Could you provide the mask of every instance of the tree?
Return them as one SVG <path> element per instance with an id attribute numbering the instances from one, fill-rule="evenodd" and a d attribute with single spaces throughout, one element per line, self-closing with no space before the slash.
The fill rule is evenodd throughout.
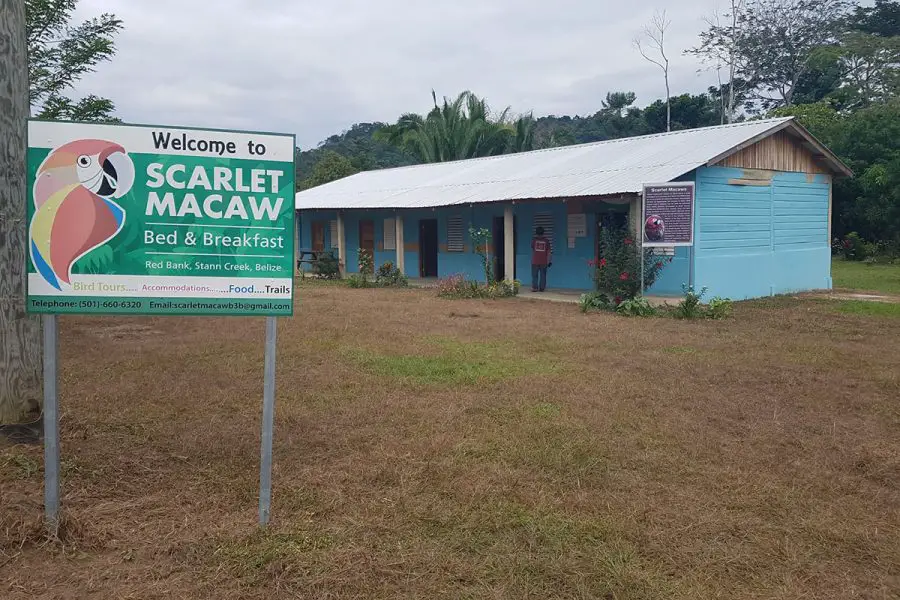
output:
<path id="1" fill-rule="evenodd" d="M 735 117 L 739 100 L 744 94 L 748 86 L 747 75 L 754 69 L 746 63 L 746 59 L 737 49 L 742 42 L 744 22 L 742 18 L 746 7 L 745 0 L 730 0 L 730 11 L 721 16 L 717 11 L 712 17 L 705 19 L 708 29 L 700 34 L 701 45 L 685 52 L 699 57 L 702 62 L 715 68 L 719 82 L 716 89 L 721 109 L 720 123 L 732 123 Z M 728 81 L 724 84 L 720 78 L 723 67 L 727 72 Z"/>
<path id="2" fill-rule="evenodd" d="M 42 332 L 39 318 L 26 312 L 25 302 L 26 226 L 26 120 L 28 116 L 28 91 L 25 25 L 25 11 L 21 0 L 0 0 L 0 50 L 0 108 L 0 224 L 0 424 L 16 423 L 34 408 L 40 405 L 42 374 Z"/>
<path id="3" fill-rule="evenodd" d="M 91 95 L 72 101 L 66 94 L 85 74 L 92 72 L 99 63 L 109 60 L 115 52 L 114 37 L 122 29 L 122 21 L 111 14 L 104 14 L 74 26 L 69 24 L 78 0 L 26 0 L 26 30 L 28 50 L 28 70 L 30 81 L 30 106 L 38 118 L 84 121 L 113 121 L 114 104 L 110 100 Z"/>
<path id="4" fill-rule="evenodd" d="M 600 112 L 610 115 L 617 115 L 621 117 L 625 116 L 629 107 L 633 105 L 636 99 L 636 94 L 633 92 L 608 92 L 605 100 L 600 103 L 602 107 Z"/>
<path id="5" fill-rule="evenodd" d="M 842 91 L 846 102 L 858 106 L 867 107 L 875 103 L 883 103 L 897 96 L 898 88 L 900 84 L 900 36 L 886 37 L 855 31 L 843 36 L 839 59 L 844 68 L 841 84 Z"/>
<path id="6" fill-rule="evenodd" d="M 837 236 L 855 231 L 868 240 L 892 241 L 900 245 L 900 149 L 896 141 L 900 136 L 900 99 L 889 102 L 850 112 L 836 110 L 826 102 L 810 105 L 799 105 L 774 111 L 774 116 L 794 116 L 819 139 L 833 150 L 855 172 L 855 178 L 835 180 L 833 193 L 834 230 Z"/>
<path id="7" fill-rule="evenodd" d="M 853 13 L 848 19 L 849 26 L 854 30 L 884 37 L 891 37 L 900 35 L 900 3 L 896 0 L 875 0 L 874 6 L 869 7 L 861 6 L 856 6 Z"/>
<path id="8" fill-rule="evenodd" d="M 646 107 L 643 112 L 643 117 L 651 131 L 657 132 L 666 131 L 667 119 L 670 119 L 669 128 L 674 131 L 716 125 L 721 122 L 720 107 L 717 100 L 706 94 L 695 95 L 687 94 L 671 97 L 668 104 L 658 100 Z"/>
<path id="9" fill-rule="evenodd" d="M 425 117 L 414 113 L 401 115 L 396 124 L 388 126 L 376 133 L 376 139 L 384 140 L 402 148 L 423 163 L 440 162 L 495 155 L 532 149 L 534 143 L 533 118 L 529 115 L 512 119 L 509 106 L 499 113 L 494 114 L 485 100 L 466 90 L 452 100 L 445 97 L 440 106 L 437 101 L 436 94 L 432 92 L 434 107 Z"/>
<path id="10" fill-rule="evenodd" d="M 358 173 L 360 169 L 354 166 L 350 159 L 334 151 L 328 150 L 318 162 L 314 166 L 309 176 L 303 180 L 299 182 L 299 189 L 306 189 L 327 183 Z"/>
<path id="11" fill-rule="evenodd" d="M 535 128 L 536 122 L 531 113 L 518 118 L 514 121 L 514 135 L 510 139 L 507 152 L 512 153 L 527 151 L 534 149 L 535 145 Z"/>
<path id="12" fill-rule="evenodd" d="M 361 171 L 410 165 L 416 162 L 414 158 L 401 149 L 382 140 L 374 139 L 374 133 L 384 128 L 386 123 L 358 123 L 342 133 L 330 136 L 314 148 L 302 151 L 297 150 L 295 163 L 297 175 L 296 180 L 300 184 L 313 173 L 318 163 L 327 157 L 331 151 L 348 158 L 353 167 Z"/>
<path id="13" fill-rule="evenodd" d="M 730 20 L 725 26 L 710 21 L 708 29 L 700 34 L 700 45 L 690 51 L 711 61 L 729 56 L 734 69 L 732 77 L 748 82 L 752 92 L 748 109 L 756 112 L 792 105 L 801 79 L 809 72 L 816 50 L 824 46 L 835 44 L 848 7 L 846 0 L 757 0 L 744 6 L 734 5 Z"/>
<path id="14" fill-rule="evenodd" d="M 645 26 L 641 35 L 634 39 L 633 43 L 645 60 L 657 66 L 663 71 L 665 86 L 667 112 L 666 131 L 671 131 L 671 117 L 669 71 L 669 61 L 665 49 L 665 34 L 672 22 L 666 18 L 666 11 L 655 13 L 649 25 Z M 658 53 L 658 58 L 654 57 Z"/>

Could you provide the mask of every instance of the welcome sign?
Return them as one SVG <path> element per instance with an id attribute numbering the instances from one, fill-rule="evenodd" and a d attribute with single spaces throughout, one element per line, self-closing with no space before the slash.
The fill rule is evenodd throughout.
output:
<path id="1" fill-rule="evenodd" d="M 183 314 L 284 316 L 293 314 L 294 194 L 294 135 L 162 127 L 28 121 L 27 196 L 29 229 L 28 308 L 32 312 L 55 313 Z"/>

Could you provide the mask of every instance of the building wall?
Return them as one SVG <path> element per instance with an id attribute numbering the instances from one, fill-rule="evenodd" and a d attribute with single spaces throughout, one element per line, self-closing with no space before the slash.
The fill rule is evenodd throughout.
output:
<path id="1" fill-rule="evenodd" d="M 707 287 L 709 296 L 723 296 L 737 300 L 814 289 L 831 289 L 829 225 L 829 176 L 820 174 L 751 171 L 735 168 L 710 167 L 698 169 L 695 247 L 695 288 Z"/>
<path id="2" fill-rule="evenodd" d="M 721 296 L 736 300 L 831 287 L 829 225 L 830 175 L 780 172 L 716 166 L 703 168 L 683 179 L 696 181 L 695 247 L 677 247 L 673 261 L 665 267 L 658 281 L 646 293 L 658 295 L 681 295 L 684 284 L 708 288 L 708 297 Z M 523 202 L 512 205 L 516 221 L 516 278 L 526 286 L 530 285 L 530 243 L 537 214 L 545 216 L 553 226 L 553 265 L 548 274 L 549 288 L 587 290 L 593 287 L 587 262 L 595 257 L 598 218 L 607 210 L 629 211 L 633 220 L 639 209 L 635 206 L 557 201 L 547 202 Z M 438 277 L 461 274 L 468 278 L 483 280 L 482 266 L 469 235 L 469 227 L 493 229 L 493 217 L 503 217 L 504 203 L 400 211 L 404 220 L 405 274 L 419 278 L 419 220 L 436 219 L 438 223 Z M 396 251 L 384 249 L 384 219 L 396 217 L 395 211 L 344 211 L 347 273 L 358 272 L 359 220 L 368 219 L 375 221 L 375 267 L 387 261 L 396 262 Z M 310 247 L 312 221 L 325 220 L 326 248 L 332 245 L 330 221 L 336 219 L 336 211 L 300 211 L 300 247 Z M 567 236 L 567 213 L 584 212 L 587 223 L 586 237 L 576 237 L 570 249 Z M 455 215 L 462 218 L 463 252 L 451 252 L 448 247 L 448 220 Z M 504 251 L 491 247 L 491 255 Z"/>
<path id="3" fill-rule="evenodd" d="M 640 214 L 627 204 L 610 204 L 595 202 L 583 205 L 573 201 L 570 205 L 561 201 L 525 202 L 512 205 L 515 221 L 515 277 L 527 287 L 531 281 L 531 255 L 530 242 L 533 237 L 536 217 L 552 225 L 553 264 L 548 273 L 548 288 L 587 290 L 594 288 L 588 261 L 596 257 L 597 225 L 601 214 L 609 211 L 629 213 L 629 219 Z M 504 203 L 481 204 L 483 205 L 407 210 L 402 211 L 405 248 L 405 275 L 415 278 L 420 276 L 419 245 L 419 224 L 421 219 L 436 219 L 438 224 L 438 273 L 441 278 L 460 273 L 470 279 L 484 280 L 483 268 L 469 233 L 469 227 L 493 229 L 494 218 L 503 218 Z M 395 250 L 384 249 L 384 220 L 397 217 L 394 210 L 347 210 L 343 212 L 346 246 L 346 273 L 358 273 L 359 223 L 363 220 L 374 220 L 376 268 L 387 261 L 396 262 Z M 678 294 L 689 278 L 688 249 L 678 248 L 671 264 L 667 265 L 660 280 L 646 292 L 657 294 Z M 299 246 L 306 249 L 312 245 L 312 223 L 319 220 L 325 223 L 326 249 L 332 246 L 331 222 L 337 218 L 337 211 L 300 211 Z M 463 252 L 455 252 L 448 249 L 448 226 L 451 217 L 461 217 L 463 226 Z M 573 247 L 569 247 L 567 232 L 569 212 L 585 213 L 586 236 L 574 238 Z M 492 243 L 489 250 L 492 257 L 503 250 Z"/>
<path id="4" fill-rule="evenodd" d="M 332 248 L 332 242 L 336 245 L 337 241 L 332 239 L 330 223 L 336 219 L 337 211 L 299 211 L 299 224 L 297 234 L 297 244 L 299 249 L 311 249 L 313 241 L 312 238 L 312 223 L 318 221 L 323 221 L 325 230 L 325 245 L 326 249 Z M 338 249 L 334 248 L 336 255 Z"/>

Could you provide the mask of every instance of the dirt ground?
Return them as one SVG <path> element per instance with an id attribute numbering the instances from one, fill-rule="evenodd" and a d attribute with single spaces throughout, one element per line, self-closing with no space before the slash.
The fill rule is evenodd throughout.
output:
<path id="1" fill-rule="evenodd" d="M 828 300 L 786 298 L 741 304 L 727 322 L 692 322 L 581 314 L 574 305 L 516 299 L 497 301 L 446 301 L 427 290 L 357 290 L 305 284 L 294 318 L 279 321 L 273 523 L 265 533 L 256 528 L 264 319 L 64 317 L 61 321 L 62 484 L 65 519 L 59 541 L 42 535 L 42 451 L 40 446 L 0 446 L 0 596 L 6 600 L 30 598 L 335 598 L 883 599 L 900 597 L 900 318 L 839 313 Z"/>

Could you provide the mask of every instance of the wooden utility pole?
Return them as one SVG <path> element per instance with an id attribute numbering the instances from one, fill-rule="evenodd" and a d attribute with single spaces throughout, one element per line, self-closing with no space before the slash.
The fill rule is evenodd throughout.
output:
<path id="1" fill-rule="evenodd" d="M 0 0 L 0 424 L 19 422 L 29 412 L 40 405 L 42 394 L 42 335 L 40 317 L 27 314 L 25 306 L 27 229 L 26 216 L 26 120 L 29 114 L 28 77 L 25 0 Z"/>

